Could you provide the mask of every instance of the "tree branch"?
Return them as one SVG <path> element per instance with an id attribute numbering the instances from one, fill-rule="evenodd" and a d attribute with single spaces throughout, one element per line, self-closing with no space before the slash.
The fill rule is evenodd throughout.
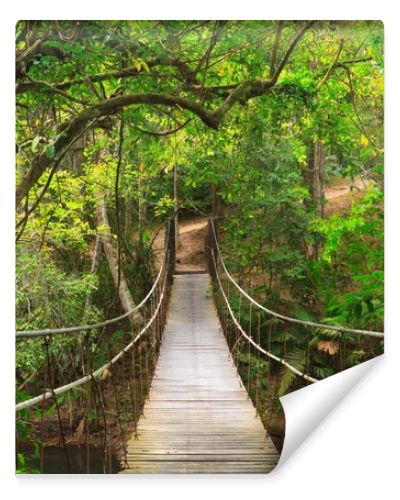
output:
<path id="1" fill-rule="evenodd" d="M 180 125 L 176 128 L 175 129 L 163 132 L 157 132 L 143 129 L 137 126 L 134 126 L 133 128 L 145 134 L 155 136 L 166 136 L 171 135 L 177 132 L 185 127 L 192 119 L 190 118 L 191 119 L 187 119 L 184 123 Z"/>
<path id="2" fill-rule="evenodd" d="M 92 120 L 97 120 L 101 117 L 115 114 L 124 108 L 135 104 L 162 105 L 186 109 L 196 115 L 210 128 L 217 130 L 221 121 L 236 102 L 243 102 L 266 93 L 275 85 L 284 67 L 297 44 L 308 29 L 313 25 L 315 21 L 309 21 L 296 35 L 281 60 L 273 77 L 266 79 L 257 78 L 245 81 L 237 86 L 217 109 L 213 111 L 208 110 L 205 106 L 198 102 L 179 95 L 156 93 L 150 93 L 122 95 L 107 99 L 87 108 L 71 120 L 61 125 L 58 137 L 53 144 L 54 155 L 46 155 L 46 150 L 34 159 L 30 168 L 17 187 L 16 194 L 16 203 L 17 207 L 27 193 L 31 186 L 36 183 L 47 168 L 54 162 L 53 158 L 59 155 L 62 150 L 82 132 L 88 122 Z"/>
<path id="3" fill-rule="evenodd" d="M 318 84 L 317 83 L 317 88 L 318 88 L 324 84 L 327 80 L 331 72 L 337 64 L 341 53 L 343 48 L 343 44 L 344 42 L 342 38 L 339 43 L 339 47 L 334 59 L 332 63 L 329 67 L 325 74 Z"/>
<path id="4" fill-rule="evenodd" d="M 77 78 L 75 79 L 48 85 L 55 90 L 63 91 L 75 85 L 80 85 L 87 84 L 89 79 L 91 83 L 97 83 L 111 79 L 115 79 L 133 77 L 143 74 L 147 74 L 147 68 L 134 66 L 130 66 L 125 68 L 113 71 L 98 74 L 91 76 L 85 76 L 85 78 Z M 148 68 L 152 68 L 156 66 L 169 66 L 177 67 L 185 80 L 192 72 L 185 62 L 174 59 L 170 60 L 159 58 L 145 62 Z M 28 92 L 36 92 L 40 90 L 40 86 L 35 82 L 18 82 L 16 89 L 16 94 L 22 94 Z"/>
<path id="5" fill-rule="evenodd" d="M 283 56 L 272 78 L 263 79 L 259 78 L 248 80 L 239 85 L 229 96 L 214 114 L 217 122 L 220 122 L 223 117 L 237 101 L 246 101 L 252 98 L 260 96 L 268 92 L 276 83 L 291 54 L 304 34 L 307 32 L 316 21 L 309 21 L 296 35 L 293 39 L 290 45 Z"/>
<path id="6" fill-rule="evenodd" d="M 298 43 L 304 35 L 312 26 L 316 21 L 308 21 L 305 26 L 301 29 L 293 39 L 289 47 L 282 58 L 276 70 L 272 79 L 273 84 L 275 84 L 279 77 L 289 58 L 296 47 Z"/>
<path id="7" fill-rule="evenodd" d="M 279 21 L 272 49 L 270 68 L 269 76 L 272 77 L 275 72 L 275 69 L 278 51 L 280 45 L 280 41 L 284 23 L 283 21 Z"/>

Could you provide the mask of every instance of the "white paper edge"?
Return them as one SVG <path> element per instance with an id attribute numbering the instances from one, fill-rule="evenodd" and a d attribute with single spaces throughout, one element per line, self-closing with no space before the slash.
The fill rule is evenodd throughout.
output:
<path id="1" fill-rule="evenodd" d="M 312 433 L 351 391 L 370 370 L 376 366 L 382 359 L 382 355 L 311 385 L 279 398 L 284 410 L 286 423 L 285 438 L 281 456 L 277 466 L 274 471 L 278 471 L 299 448 L 302 444 Z"/>

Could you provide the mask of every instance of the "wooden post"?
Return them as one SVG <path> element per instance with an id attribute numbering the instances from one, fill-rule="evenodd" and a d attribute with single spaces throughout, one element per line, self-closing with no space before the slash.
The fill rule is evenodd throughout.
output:
<path id="1" fill-rule="evenodd" d="M 173 174 L 174 198 L 174 208 L 175 212 L 174 221 L 174 232 L 175 246 L 177 250 L 179 247 L 179 218 L 178 214 L 179 208 L 179 181 L 178 174 L 179 176 L 178 167 L 175 163 L 173 170 Z"/>
<path id="2" fill-rule="evenodd" d="M 207 266 L 209 274 L 213 277 L 215 277 L 215 272 L 214 265 L 212 257 L 212 252 L 215 251 L 216 247 L 215 237 L 212 225 L 214 221 L 214 228 L 217 235 L 217 228 L 215 219 L 208 219 L 208 229 L 207 234 L 205 240 L 205 253 Z"/>
<path id="3" fill-rule="evenodd" d="M 210 273 L 210 232 L 211 229 L 210 224 L 210 219 L 208 219 L 207 224 L 207 232 L 204 241 L 204 253 L 205 257 L 206 267 L 209 273 Z"/>
<path id="4" fill-rule="evenodd" d="M 175 245 L 175 219 L 171 218 L 169 222 L 168 227 L 166 233 L 166 239 L 165 243 L 166 247 L 169 252 L 169 263 L 167 271 L 168 277 L 169 282 L 172 282 L 172 277 L 174 273 L 175 269 L 176 252 Z"/>

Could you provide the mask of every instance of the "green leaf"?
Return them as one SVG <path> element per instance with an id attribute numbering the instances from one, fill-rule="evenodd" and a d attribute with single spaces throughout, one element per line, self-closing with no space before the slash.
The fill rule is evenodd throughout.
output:
<path id="1" fill-rule="evenodd" d="M 54 144 L 50 144 L 46 146 L 45 151 L 44 151 L 47 158 L 52 159 L 54 158 L 55 154 L 55 149 Z"/>
<path id="2" fill-rule="evenodd" d="M 38 135 L 32 140 L 31 147 L 31 148 L 33 152 L 37 152 L 39 143 L 42 138 L 40 135 Z"/>

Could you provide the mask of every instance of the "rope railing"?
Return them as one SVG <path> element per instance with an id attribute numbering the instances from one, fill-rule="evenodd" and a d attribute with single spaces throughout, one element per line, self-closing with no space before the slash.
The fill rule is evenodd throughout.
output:
<path id="1" fill-rule="evenodd" d="M 286 367 L 295 374 L 303 378 L 307 381 L 313 383 L 319 380 L 312 377 L 306 373 L 302 372 L 283 359 L 275 355 L 269 351 L 264 349 L 257 343 L 245 332 L 240 323 L 234 314 L 234 313 L 222 285 L 216 262 L 215 260 L 214 251 L 212 251 L 212 258 L 214 265 L 215 270 L 215 274 L 219 288 L 233 322 L 240 332 L 242 336 L 260 352 L 270 358 Z"/>
<path id="2" fill-rule="evenodd" d="M 137 424 L 143 410 L 160 349 L 166 318 L 167 306 L 175 263 L 175 240 L 174 221 L 170 220 L 165 231 L 165 242 L 163 259 L 151 289 L 136 307 L 117 317 L 99 323 L 63 328 L 17 332 L 17 338 L 42 338 L 45 349 L 45 363 L 35 375 L 43 378 L 43 393 L 16 403 L 17 419 L 20 425 L 25 421 L 33 429 L 30 410 L 35 409 L 35 419 L 40 418 L 35 427 L 43 444 L 45 443 L 44 430 L 45 416 L 56 409 L 61 439 L 68 468 L 71 473 L 68 444 L 76 432 L 71 419 L 72 411 L 80 421 L 86 435 L 86 472 L 91 472 L 90 444 L 100 434 L 104 456 L 103 465 L 104 472 L 112 472 L 112 455 L 116 445 L 115 440 L 120 440 L 127 467 L 127 453 L 125 436 L 129 424 L 137 436 Z M 139 309 L 144 309 L 140 317 L 130 325 L 129 331 L 104 332 L 93 341 L 91 331 L 123 320 Z M 84 336 L 79 338 L 79 347 L 76 351 L 70 342 L 51 350 L 50 345 L 55 336 L 86 331 Z M 65 361 L 60 363 L 60 355 L 71 363 L 66 369 Z M 52 405 L 43 406 L 44 402 L 52 400 Z M 39 468 L 43 473 L 43 459 Z M 131 337 L 124 341 L 126 333 Z M 129 351 L 131 357 L 125 357 Z"/>
<path id="3" fill-rule="evenodd" d="M 98 378 L 103 372 L 117 361 L 149 330 L 158 314 L 164 298 L 166 285 L 171 282 L 171 276 L 174 262 L 170 263 L 174 253 L 174 243 L 170 242 L 174 232 L 173 221 L 169 221 L 166 233 L 164 255 L 163 260 L 155 280 L 150 290 L 141 302 L 134 308 L 119 316 L 99 323 L 55 329 L 49 329 L 30 331 L 20 331 L 16 332 L 16 338 L 45 337 L 48 339 L 53 335 L 66 334 L 82 331 L 86 331 L 95 329 L 119 322 L 123 319 L 128 317 L 134 312 L 142 308 L 154 294 L 161 280 L 163 281 L 161 293 L 155 310 L 150 319 L 131 342 L 109 361 L 91 373 L 80 378 L 70 383 L 51 391 L 46 391 L 40 395 L 20 403 L 16 405 L 16 412 L 33 406 L 45 400 L 62 394 L 87 382 L 93 378 Z"/>
<path id="4" fill-rule="evenodd" d="M 16 411 L 18 411 L 32 407 L 46 400 L 60 395 L 88 382 L 94 378 L 98 378 L 109 368 L 114 364 L 137 343 L 140 338 L 149 330 L 156 318 L 160 310 L 165 294 L 167 279 L 164 278 L 161 292 L 158 303 L 155 310 L 150 319 L 130 343 L 129 343 L 121 350 L 109 361 L 91 373 L 72 382 L 63 386 L 57 388 L 51 391 L 47 391 L 38 396 L 22 402 L 16 405 Z M 166 278 L 166 273 L 163 277 Z"/>
<path id="5" fill-rule="evenodd" d="M 270 315 L 279 319 L 292 323 L 303 325 L 303 326 L 340 332 L 345 332 L 353 334 L 369 336 L 379 338 L 384 338 L 384 332 L 357 329 L 336 325 L 332 325 L 303 320 L 288 316 L 282 314 L 267 308 L 258 302 L 247 293 L 236 281 L 231 275 L 227 269 L 220 249 L 215 227 L 214 220 L 210 219 L 211 230 L 212 232 L 211 236 L 213 241 L 214 246 L 210 248 L 215 248 L 217 252 L 219 261 L 225 274 L 229 280 L 238 290 L 243 296 L 259 309 L 264 311 Z"/>
<path id="6" fill-rule="evenodd" d="M 315 343 L 311 330 L 316 329 L 323 334 L 327 331 L 338 332 L 338 341 L 332 346 L 338 354 L 330 368 L 331 372 L 342 371 L 346 354 L 346 341 L 343 337 L 343 333 L 379 340 L 384 337 L 383 332 L 364 330 L 303 320 L 282 314 L 263 306 L 243 289 L 228 270 L 222 254 L 218 239 L 216 226 L 214 219 L 209 219 L 205 245 L 205 250 L 208 268 L 214 284 L 216 306 L 232 357 L 236 364 L 243 383 L 247 386 L 247 392 L 255 404 L 257 410 L 266 409 L 260 401 L 264 398 L 264 403 L 273 400 L 280 394 L 284 393 L 295 378 L 300 378 L 309 383 L 314 383 L 326 376 L 323 372 L 324 368 L 318 358 L 310 359 Z M 285 371 L 279 375 L 273 368 L 273 362 L 286 368 L 288 376 L 283 377 Z M 290 325 L 298 327 L 294 330 L 289 330 Z M 268 397 L 266 390 L 271 392 Z"/>
<path id="7" fill-rule="evenodd" d="M 50 335 L 58 335 L 69 334 L 91 330 L 93 330 L 113 324 L 117 323 L 129 317 L 134 313 L 143 308 L 153 294 L 155 289 L 157 286 L 163 272 L 166 261 L 167 251 L 165 251 L 162 263 L 153 285 L 147 294 L 138 305 L 126 312 L 116 317 L 96 323 L 77 326 L 52 329 L 30 330 L 16 331 L 16 339 L 39 337 L 46 337 Z"/>

